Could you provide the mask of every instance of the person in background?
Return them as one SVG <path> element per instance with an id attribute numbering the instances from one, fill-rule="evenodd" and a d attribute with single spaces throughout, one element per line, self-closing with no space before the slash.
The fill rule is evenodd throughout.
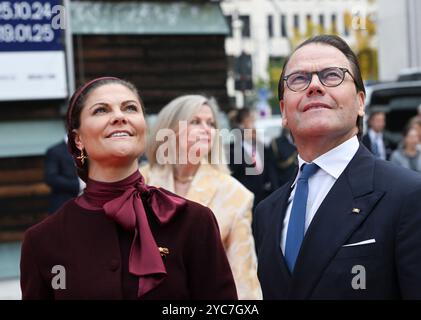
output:
<path id="1" fill-rule="evenodd" d="M 265 167 L 268 172 L 267 175 L 271 181 L 272 191 L 273 191 L 285 184 L 296 172 L 298 166 L 297 159 L 297 150 L 290 137 L 289 131 L 287 128 L 283 128 L 280 136 L 277 137 L 271 141 L 270 145 L 266 148 L 265 163 Z"/>
<path id="2" fill-rule="evenodd" d="M 386 117 L 384 112 L 380 111 L 374 111 L 369 115 L 368 120 L 368 131 L 362 138 L 362 143 L 377 157 L 384 160 L 389 160 L 391 154 L 396 147 L 396 145 L 393 140 L 385 129 L 386 123 Z"/>
<path id="3" fill-rule="evenodd" d="M 75 92 L 70 100 L 67 116 L 68 147 L 78 169 L 78 174 L 87 184 L 83 194 L 75 199 L 69 201 L 55 213 L 25 232 L 21 254 L 21 287 L 23 299 L 86 299 L 171 300 L 177 299 L 232 300 L 237 299 L 235 284 L 219 235 L 218 225 L 212 212 L 207 208 L 165 190 L 146 185 L 139 171 L 138 159 L 145 149 L 146 125 L 144 115 L 144 106 L 136 88 L 129 82 L 113 77 L 101 77 L 88 82 Z"/>
<path id="4" fill-rule="evenodd" d="M 410 122 L 415 121 L 420 121 L 421 123 L 421 104 L 419 104 L 417 108 L 417 115 L 416 115 L 410 119 Z"/>
<path id="5" fill-rule="evenodd" d="M 402 146 L 393 152 L 391 156 L 390 161 L 406 168 L 416 171 L 421 172 L 421 150 L 419 150 L 418 146 L 420 142 L 417 130 L 409 125 L 405 130 L 404 134 Z"/>
<path id="6" fill-rule="evenodd" d="M 414 118 L 410 120 L 409 125 L 409 126 L 417 131 L 419 142 L 418 148 L 421 149 L 421 119 L 415 118 Z"/>
<path id="7" fill-rule="evenodd" d="M 262 142 L 257 139 L 255 124 L 255 113 L 248 107 L 236 110 L 235 114 L 231 114 L 232 129 L 239 129 L 234 131 L 234 141 L 230 142 L 229 162 L 229 166 L 231 170 L 231 175 L 245 186 L 249 190 L 254 194 L 253 212 L 257 204 L 265 198 L 270 192 L 271 188 L 265 165 L 265 148 Z"/>
<path id="8" fill-rule="evenodd" d="M 68 151 L 67 143 L 68 139 L 66 134 L 64 140 L 50 147 L 46 153 L 44 169 L 44 180 L 51 189 L 50 200 L 49 202 L 48 213 L 53 213 L 61 207 L 64 203 L 80 194 L 85 187 L 85 183 L 78 177 L 76 168 L 72 157 Z"/>
<path id="9" fill-rule="evenodd" d="M 257 278 L 255 249 L 251 229 L 251 219 L 253 200 L 253 194 L 229 174 L 219 133 L 219 125 L 217 121 L 217 106 L 213 99 L 209 99 L 200 95 L 185 95 L 177 98 L 168 103 L 160 112 L 148 139 L 147 150 L 149 165 L 141 168 L 141 172 L 149 185 L 162 187 L 188 199 L 199 203 L 210 208 L 215 215 L 220 229 L 220 234 L 234 277 L 239 299 L 261 299 L 261 289 Z"/>

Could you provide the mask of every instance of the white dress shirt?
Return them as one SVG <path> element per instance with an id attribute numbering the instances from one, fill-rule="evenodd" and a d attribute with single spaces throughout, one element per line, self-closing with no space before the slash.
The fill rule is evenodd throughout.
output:
<path id="1" fill-rule="evenodd" d="M 319 207 L 336 181 L 345 169 L 356 153 L 359 147 L 359 143 L 357 137 L 355 136 L 315 159 L 313 162 L 319 166 L 319 170 L 312 176 L 308 179 L 309 189 L 306 211 L 305 228 L 305 232 L 306 232 Z M 285 253 L 285 249 L 288 226 L 296 187 L 296 183 L 301 171 L 299 170 L 296 178 L 291 188 L 292 188 L 290 196 L 288 200 L 288 204 L 283 224 L 281 243 L 282 252 Z M 299 168 L 306 163 L 298 154 Z"/>

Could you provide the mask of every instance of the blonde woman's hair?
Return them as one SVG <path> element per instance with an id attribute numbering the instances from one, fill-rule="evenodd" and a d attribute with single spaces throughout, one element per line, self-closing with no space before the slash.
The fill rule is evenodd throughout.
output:
<path id="1" fill-rule="evenodd" d="M 218 108 L 215 99 L 206 97 L 201 95 L 184 95 L 174 99 L 163 108 L 158 115 L 155 123 L 151 129 L 148 138 L 146 153 L 150 166 L 163 166 L 157 162 L 158 156 L 157 154 L 159 147 L 166 141 L 157 141 L 157 134 L 162 129 L 169 129 L 176 133 L 179 131 L 179 121 L 190 121 L 194 115 L 198 113 L 203 105 L 208 105 L 210 108 L 213 115 L 217 134 L 216 134 L 214 142 L 207 158 L 208 163 L 218 170 L 229 174 L 229 170 L 226 163 L 224 150 L 220 135 L 218 134 L 220 129 L 217 116 L 218 114 Z"/>

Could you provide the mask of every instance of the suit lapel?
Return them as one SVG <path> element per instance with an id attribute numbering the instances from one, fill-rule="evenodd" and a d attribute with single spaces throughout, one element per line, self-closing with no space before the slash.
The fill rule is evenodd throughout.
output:
<path id="1" fill-rule="evenodd" d="M 342 174 L 335 183 L 318 210 L 306 233 L 297 261 L 288 298 L 295 299 L 307 299 L 319 281 L 325 269 L 336 253 L 353 233 L 365 220 L 385 192 L 379 191 L 374 191 L 373 180 L 375 159 L 364 146 L 360 146 L 359 150 Z M 354 209 L 360 209 L 357 214 Z"/>
<path id="2" fill-rule="evenodd" d="M 291 186 L 294 181 L 296 174 L 294 174 L 288 183 L 281 188 L 279 197 L 274 201 L 271 209 L 271 213 L 269 225 L 270 227 L 265 230 L 266 234 L 264 244 L 267 248 L 269 254 L 262 253 L 262 257 L 269 259 L 266 264 L 270 269 L 272 265 L 274 269 L 268 277 L 274 277 L 279 274 L 282 278 L 279 285 L 284 287 L 289 285 L 291 278 L 283 253 L 281 247 L 281 238 L 283 227 L 283 223 L 285 216 L 289 198 L 291 191 Z M 277 283 L 276 279 L 272 278 L 274 283 Z M 276 253 L 273 257 L 272 253 Z M 285 292 L 288 290 L 282 290 Z"/>

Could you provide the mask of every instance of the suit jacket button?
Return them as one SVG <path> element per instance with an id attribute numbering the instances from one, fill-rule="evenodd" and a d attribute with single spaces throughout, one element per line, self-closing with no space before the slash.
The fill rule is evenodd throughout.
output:
<path id="1" fill-rule="evenodd" d="M 114 272 L 118 270 L 120 266 L 120 261 L 116 259 L 112 259 L 110 265 L 110 270 Z"/>

